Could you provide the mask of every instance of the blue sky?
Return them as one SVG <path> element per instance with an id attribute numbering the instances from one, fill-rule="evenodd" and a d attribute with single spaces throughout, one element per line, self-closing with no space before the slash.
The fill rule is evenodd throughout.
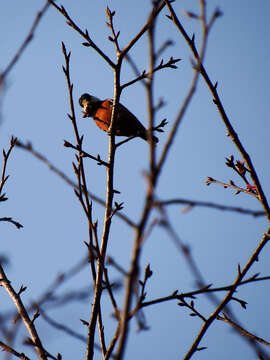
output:
<path id="1" fill-rule="evenodd" d="M 90 153 L 106 159 L 108 137 L 96 127 L 90 119 L 81 119 L 81 110 L 76 101 L 82 93 L 88 92 L 100 98 L 113 97 L 113 74 L 102 59 L 90 48 L 83 47 L 81 37 L 67 26 L 63 17 L 51 7 L 41 21 L 33 40 L 9 75 L 6 90 L 2 99 L 0 136 L 2 148 L 7 148 L 10 136 L 14 135 L 23 141 L 31 141 L 33 146 L 75 181 L 72 165 L 75 152 L 62 146 L 64 140 L 75 142 L 72 127 L 66 115 L 69 111 L 68 96 L 62 66 L 64 60 L 61 50 L 61 40 L 71 52 L 71 71 L 79 130 L 84 136 L 84 147 Z M 2 204 L 1 216 L 11 216 L 23 224 L 25 228 L 18 230 L 9 223 L 1 223 L 1 254 L 9 257 L 8 275 L 17 290 L 23 283 L 28 288 L 23 297 L 26 303 L 36 300 L 53 281 L 59 272 L 66 271 L 83 257 L 87 251 L 82 241 L 87 241 L 87 223 L 72 188 L 31 155 L 19 149 L 15 149 L 8 164 L 9 177 L 5 190 L 10 200 Z M 253 161 L 265 193 L 269 197 L 270 172 L 268 166 L 269 118 L 269 46 L 268 42 L 270 5 L 268 0 L 255 1 L 208 1 L 208 14 L 218 5 L 223 14 L 216 22 L 209 36 L 205 64 L 211 78 L 218 83 L 218 90 L 228 115 Z M 214 184 L 206 188 L 204 181 L 208 175 L 223 182 L 232 179 L 242 187 L 241 181 L 224 164 L 225 158 L 232 154 L 239 160 L 239 155 L 228 137 L 205 84 L 200 79 L 197 92 L 183 120 L 157 188 L 157 195 L 160 199 L 183 198 L 208 201 L 257 210 L 262 210 L 256 199 L 245 194 L 233 195 L 233 191 Z M 219 286 L 231 284 L 237 273 L 237 263 L 244 265 L 267 227 L 267 219 L 197 207 L 184 214 L 179 206 L 167 207 L 169 218 L 182 241 L 190 246 L 194 258 L 207 282 Z M 145 314 L 150 331 L 137 334 L 134 321 L 128 344 L 126 359 L 182 359 L 201 326 L 201 321 L 188 315 L 189 311 L 172 302 L 145 309 Z M 111 58 L 115 58 L 113 44 L 107 40 L 110 31 L 105 24 L 105 10 L 107 5 L 116 12 L 115 25 L 120 31 L 120 45 L 125 46 L 146 21 L 151 5 L 150 1 L 66 1 L 61 2 L 81 28 L 87 28 L 91 37 Z M 156 103 L 161 96 L 167 104 L 157 114 L 157 121 L 168 118 L 168 131 L 159 135 L 158 151 L 159 155 L 190 84 L 192 73 L 189 50 L 174 26 L 165 16 L 165 10 L 157 22 L 157 45 L 170 38 L 175 43 L 163 54 L 164 61 L 171 56 L 182 59 L 177 70 L 167 69 L 156 74 L 154 94 Z M 145 244 L 141 260 L 142 269 L 149 262 L 154 273 L 147 287 L 147 300 L 168 295 L 177 289 L 184 292 L 196 288 L 195 281 L 182 255 L 162 228 L 157 227 Z M 137 221 L 143 206 L 146 186 L 143 174 L 148 165 L 148 146 L 143 140 L 137 139 L 118 149 L 115 178 L 117 188 L 122 192 L 115 200 L 125 203 L 123 212 Z M 38 10 L 43 6 L 43 1 L 28 0 L 27 6 L 18 1 L 2 4 L 0 18 L 0 40 L 1 46 L 0 69 L 4 69 L 26 36 Z M 264 282 L 240 288 L 237 296 L 249 303 L 246 311 L 235 302 L 231 307 L 248 330 L 264 338 L 269 334 L 269 321 L 265 309 L 268 305 L 269 283 Z M 210 329 L 201 344 L 209 348 L 195 355 L 194 359 L 256 358 L 252 349 L 224 323 L 216 322 Z M 84 358 L 84 344 L 51 328 L 40 318 L 37 325 L 46 346 L 52 353 L 60 352 L 64 359 Z M 126 269 L 129 263 L 134 233 L 121 220 L 114 218 L 108 253 Z M 86 301 L 80 304 L 73 303 L 63 308 L 47 312 L 58 321 L 65 321 L 68 326 L 85 335 L 86 331 L 78 319 L 88 319 L 90 303 Z M 143 124 L 147 124 L 146 94 L 143 86 L 138 83 L 122 92 L 121 102 L 133 112 Z M 86 165 L 89 190 L 105 199 L 105 170 L 89 160 Z M 197 1 L 175 1 L 174 7 L 189 34 L 195 33 L 198 45 L 200 41 L 200 29 L 197 22 L 184 16 L 183 10 L 199 11 Z M 130 52 L 141 70 L 148 68 L 147 35 Z M 60 294 L 73 288 L 75 292 L 85 286 L 91 286 L 89 269 L 85 268 L 70 283 L 59 290 Z M 269 248 L 265 247 L 259 262 L 252 269 L 249 274 L 269 275 Z M 106 329 L 109 338 L 115 326 L 107 298 L 104 298 Z M 212 304 L 201 295 L 195 303 L 199 310 L 207 316 L 214 310 Z M 93 217 L 98 220 L 98 230 L 101 235 L 104 208 L 94 202 Z M 14 306 L 2 289 L 0 295 L 1 311 L 9 310 Z M 134 76 L 129 65 L 124 65 L 121 81 L 131 80 Z M 112 269 L 112 279 L 120 279 L 120 275 Z M 120 304 L 124 293 L 119 291 Z"/>

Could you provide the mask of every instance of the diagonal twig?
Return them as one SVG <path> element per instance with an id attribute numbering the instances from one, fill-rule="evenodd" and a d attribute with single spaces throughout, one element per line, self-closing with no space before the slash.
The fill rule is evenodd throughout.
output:
<path id="1" fill-rule="evenodd" d="M 43 360 L 47 360 L 47 352 L 44 348 L 40 339 L 33 321 L 31 320 L 25 307 L 21 299 L 20 294 L 15 291 L 5 273 L 3 268 L 0 263 L 0 274 L 1 278 L 0 281 L 0 285 L 4 287 L 7 292 L 14 303 L 20 316 L 26 327 L 39 357 L 39 359 Z"/>
<path id="2" fill-rule="evenodd" d="M 14 66 L 21 56 L 23 52 L 29 43 L 30 43 L 34 36 L 34 33 L 42 17 L 48 8 L 49 8 L 50 4 L 47 0 L 44 5 L 40 11 L 38 12 L 34 21 L 27 36 L 15 55 L 14 56 L 9 63 L 6 68 L 0 75 L 0 85 L 4 80 L 7 75 L 11 70 Z"/>
<path id="3" fill-rule="evenodd" d="M 204 207 L 211 208 L 223 211 L 228 211 L 237 212 L 243 214 L 251 215 L 255 217 L 265 216 L 265 212 L 256 210 L 247 209 L 239 207 L 231 206 L 205 201 L 194 200 L 184 199 L 179 199 L 175 198 L 177 199 L 162 200 L 154 201 L 153 205 L 158 207 L 162 206 L 175 205 L 181 204 L 179 205 L 186 205 L 190 208 L 197 207 Z"/>

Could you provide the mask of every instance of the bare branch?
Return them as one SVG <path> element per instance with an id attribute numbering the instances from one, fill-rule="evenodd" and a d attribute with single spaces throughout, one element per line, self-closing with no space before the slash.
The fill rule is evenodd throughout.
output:
<path id="1" fill-rule="evenodd" d="M 19 229 L 23 227 L 23 225 L 18 222 L 14 220 L 10 217 L 2 217 L 1 219 L 0 217 L 0 221 L 10 222 L 11 223 L 17 227 Z"/>
<path id="2" fill-rule="evenodd" d="M 46 11 L 50 5 L 48 1 L 45 1 L 45 3 L 41 10 L 38 12 L 34 21 L 27 36 L 15 55 L 7 66 L 5 70 L 0 74 L 0 85 L 4 80 L 7 75 L 11 70 L 19 59 L 27 46 L 30 43 L 34 36 L 35 31 L 41 19 Z"/>
<path id="3" fill-rule="evenodd" d="M 244 189 L 236 185 L 231 181 L 228 182 L 230 183 L 225 183 L 218 180 L 214 179 L 211 177 L 207 177 L 207 179 L 205 182 L 207 186 L 208 186 L 213 183 L 219 184 L 223 186 L 226 190 L 226 188 L 231 188 L 237 190 L 233 193 L 236 195 L 237 195 L 241 192 L 243 192 L 256 197 L 257 198 L 258 198 L 258 194 L 255 191 L 257 190 L 250 189 L 247 185 L 247 189 Z"/>
<path id="4" fill-rule="evenodd" d="M 67 12 L 63 6 L 59 6 L 52 0 L 48 0 L 48 2 L 52 5 L 68 20 L 67 24 L 80 34 L 83 38 L 87 41 L 86 46 L 90 46 L 114 69 L 115 65 L 111 59 L 99 48 L 89 36 L 87 29 L 85 32 L 77 25 L 75 23 L 70 17 Z M 82 44 L 85 45 L 85 43 Z"/>
<path id="5" fill-rule="evenodd" d="M 160 63 L 160 64 L 153 69 L 152 72 L 156 72 L 163 69 L 168 68 L 176 69 L 177 67 L 175 64 L 180 61 L 182 60 L 180 59 L 175 59 L 172 57 L 165 63 L 164 64 L 162 59 Z M 132 85 L 137 82 L 147 78 L 151 75 L 149 74 L 151 73 L 144 71 L 134 79 L 122 85 L 121 86 L 122 91 L 125 88 Z"/>
<path id="6" fill-rule="evenodd" d="M 1 276 L 0 283 L 5 289 L 14 303 L 20 316 L 24 323 L 31 337 L 31 341 L 32 341 L 39 357 L 39 359 L 43 360 L 47 360 L 47 352 L 44 348 L 38 334 L 34 324 L 29 317 L 27 310 L 26 310 L 22 301 L 19 294 L 17 294 L 11 285 L 11 283 L 8 279 L 4 271 L 2 266 L 0 264 L 0 274 Z"/>
<path id="7" fill-rule="evenodd" d="M 1 341 L 0 342 L 0 346 L 2 347 L 2 351 L 5 351 L 13 355 L 22 360 L 29 360 L 31 359 L 24 354 L 25 353 L 20 353 L 18 352 L 10 346 Z"/>
<path id="8" fill-rule="evenodd" d="M 248 271 L 257 259 L 260 253 L 264 247 L 270 239 L 270 227 L 262 238 L 260 242 L 257 247 L 251 255 L 245 266 L 244 266 L 242 270 L 239 270 L 234 282 L 231 288 L 223 299 L 216 308 L 211 314 L 207 320 L 203 325 L 200 330 L 195 340 L 190 348 L 186 354 L 184 358 L 185 360 L 190 359 L 198 347 L 202 338 L 203 338 L 206 332 L 222 310 L 228 304 L 232 297 L 235 291 Z"/>
<path id="9" fill-rule="evenodd" d="M 262 205 L 266 214 L 268 221 L 270 221 L 270 210 L 268 202 L 262 188 L 254 166 L 252 161 L 249 155 L 245 149 L 237 134 L 232 125 L 226 113 L 217 91 L 217 87 L 215 85 L 210 79 L 202 63 L 201 58 L 196 48 L 195 44 L 194 39 L 189 37 L 175 13 L 169 1 L 165 0 L 167 6 L 169 10 L 171 19 L 178 29 L 186 41 L 191 50 L 197 63 L 197 68 L 200 73 L 204 79 L 213 97 L 213 101 L 216 106 L 223 121 L 226 127 L 228 134 L 242 156 L 250 173 L 254 185 L 258 193 L 258 198 Z M 207 28 L 204 21 L 202 28 L 205 36 L 207 36 L 209 28 Z M 215 11 L 215 18 L 221 15 L 220 11 Z"/>
<path id="10" fill-rule="evenodd" d="M 187 205 L 189 209 L 185 209 L 183 212 L 189 211 L 191 209 L 195 207 L 204 207 L 211 208 L 223 211 L 228 211 L 237 212 L 243 214 L 251 215 L 255 217 L 265 216 L 265 212 L 264 211 L 260 211 L 248 209 L 240 208 L 242 207 L 229 206 L 221 204 L 219 204 L 211 202 L 195 200 L 183 199 L 171 199 L 169 200 L 164 200 L 154 201 L 153 205 L 159 207 L 159 206 L 178 205 Z"/>
<path id="11" fill-rule="evenodd" d="M 244 336 L 248 337 L 260 343 L 269 347 L 270 347 L 270 342 L 268 342 L 265 340 L 253 334 L 248 331 L 232 320 L 227 317 L 224 313 L 222 318 L 222 316 L 218 316 L 217 319 L 225 322 L 231 325 Z"/>
<path id="12" fill-rule="evenodd" d="M 82 154 L 83 157 L 91 158 L 91 159 L 96 161 L 97 163 L 97 165 L 103 165 L 107 167 L 109 166 L 107 162 L 103 161 L 100 157 L 100 155 L 99 155 L 96 157 L 88 153 L 81 149 L 81 147 L 77 145 L 75 146 L 69 142 L 65 140 L 63 145 L 66 147 L 72 148 L 78 151 Z"/>
<path id="13" fill-rule="evenodd" d="M 30 153 L 31 154 L 43 163 L 53 172 L 59 176 L 64 181 L 69 185 L 78 190 L 79 190 L 79 188 L 77 184 L 73 181 L 64 173 L 60 170 L 53 164 L 42 154 L 33 148 L 32 144 L 28 142 L 28 143 L 24 144 L 21 140 L 16 140 L 16 146 Z M 116 216 L 122 219 L 125 223 L 134 228 L 136 227 L 136 225 L 129 217 L 125 215 L 121 212 L 116 212 Z M 92 200 L 103 206 L 105 206 L 105 202 L 103 199 L 92 193 L 88 191 L 88 197 Z"/>

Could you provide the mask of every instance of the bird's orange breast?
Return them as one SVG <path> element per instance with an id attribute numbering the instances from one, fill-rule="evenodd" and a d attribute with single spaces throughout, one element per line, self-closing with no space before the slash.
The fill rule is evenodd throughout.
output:
<path id="1" fill-rule="evenodd" d="M 112 109 L 111 102 L 108 98 L 107 100 L 104 100 L 101 105 L 97 110 L 94 116 L 94 120 L 97 126 L 101 129 L 107 132 L 109 128 L 111 120 Z"/>

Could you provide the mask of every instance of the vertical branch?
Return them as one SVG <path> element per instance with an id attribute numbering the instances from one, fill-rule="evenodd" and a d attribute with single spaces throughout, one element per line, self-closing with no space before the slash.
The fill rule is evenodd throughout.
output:
<path id="1" fill-rule="evenodd" d="M 122 62 L 122 58 L 118 57 L 117 65 L 114 68 L 114 96 L 111 121 L 109 132 L 109 150 L 107 172 L 107 182 L 106 201 L 102 236 L 100 248 L 100 255 L 97 260 L 97 275 L 95 285 L 94 302 L 93 300 L 92 310 L 88 330 L 87 352 L 86 355 L 87 360 L 92 359 L 94 354 L 94 337 L 96 325 L 98 311 L 102 294 L 102 285 L 104 266 L 112 218 L 113 209 L 114 183 L 114 167 L 116 147 L 115 142 L 114 127 L 116 110 L 120 95 L 120 74 Z"/>
<path id="2" fill-rule="evenodd" d="M 70 53 L 71 52 L 67 53 L 64 43 L 62 43 L 62 48 L 66 63 L 66 67 L 63 67 L 63 70 L 66 76 L 68 86 L 70 106 L 71 110 L 71 115 L 68 115 L 72 123 L 79 151 L 79 155 L 77 158 L 78 163 L 78 167 L 74 167 L 76 173 L 78 178 L 78 187 L 79 189 L 78 196 L 81 202 L 83 208 L 88 220 L 88 225 L 89 241 L 88 250 L 89 254 L 88 258 L 90 263 L 93 281 L 95 283 L 97 280 L 95 265 L 95 257 L 93 252 L 94 248 L 93 241 L 93 233 L 92 210 L 92 204 L 89 199 L 86 179 L 82 154 L 82 143 L 83 137 L 80 137 L 79 132 L 77 126 L 73 98 L 73 85 L 70 79 Z M 95 309 L 95 325 L 98 318 L 99 331 L 101 343 L 101 349 L 104 357 L 106 352 L 106 347 L 104 337 L 104 332 L 101 312 L 100 303 L 101 302 L 97 302 Z M 91 334 L 88 337 L 89 342 L 91 343 L 92 353 L 93 355 L 94 343 L 94 338 L 92 330 L 90 330 Z M 100 290 L 101 288 L 101 281 L 100 283 Z M 89 323 L 89 329 L 91 328 Z"/>
<path id="3" fill-rule="evenodd" d="M 120 83 L 120 76 L 123 59 L 132 47 L 150 27 L 159 13 L 164 8 L 165 4 L 162 0 L 161 5 L 153 8 L 151 15 L 146 23 L 138 33 L 121 52 L 118 42 L 118 35 L 114 32 L 112 20 L 114 14 L 107 8 L 106 12 L 109 19 L 109 25 L 111 28 L 113 37 L 112 40 L 115 45 L 117 57 L 117 62 L 115 66 L 112 66 L 114 73 L 114 96 L 111 121 L 109 132 L 109 149 L 107 173 L 107 182 L 106 203 L 104 221 L 100 250 L 100 256 L 97 262 L 97 276 L 95 286 L 95 291 L 90 320 L 88 328 L 87 360 L 93 359 L 94 339 L 97 317 L 97 311 L 99 306 L 102 293 L 102 284 L 104 264 L 103 263 L 105 259 L 113 211 L 112 207 L 114 191 L 113 188 L 115 152 L 116 152 L 114 129 L 115 117 L 122 89 Z M 121 324 L 127 327 L 129 303 L 128 305 L 124 311 L 124 314 L 121 318 Z M 124 348 L 123 342 L 121 346 L 121 353 Z M 126 331 L 124 331 L 124 337 L 126 337 Z M 161 0 L 156 3 L 160 4 Z M 117 330 L 117 336 L 119 334 Z"/>
<path id="4" fill-rule="evenodd" d="M 154 105 L 154 88 L 153 83 L 154 75 L 154 71 L 156 59 L 154 39 L 155 22 L 152 21 L 148 32 L 149 42 L 149 72 L 148 81 L 145 82 L 148 104 L 148 111 L 149 125 L 149 129 L 153 129 L 154 125 L 154 118 L 155 112 Z M 155 158 L 156 153 L 152 136 L 150 138 L 151 142 L 150 143 L 150 171 L 152 177 L 154 175 L 156 163 Z"/>
<path id="5" fill-rule="evenodd" d="M 148 188 L 143 212 L 140 223 L 136 230 L 131 263 L 129 273 L 126 280 L 124 307 L 120 322 L 120 328 L 119 343 L 116 356 L 118 360 L 122 359 L 124 354 L 126 344 L 128 336 L 129 326 L 129 314 L 132 302 L 132 298 L 137 279 L 139 272 L 139 262 L 144 231 L 148 219 L 152 208 L 153 196 L 156 183 L 156 175 L 155 150 L 153 140 L 151 140 L 150 147 L 150 172 L 148 176 Z M 154 117 L 153 94 L 153 77 L 156 58 L 154 44 L 154 31 L 156 16 L 159 10 L 164 4 L 163 2 L 160 7 L 160 0 L 153 3 L 153 9 L 148 20 L 149 26 L 148 25 L 149 39 L 149 78 L 145 85 L 146 85 L 148 103 L 149 125 L 149 129 L 153 128 Z"/>
<path id="6" fill-rule="evenodd" d="M 85 175 L 84 164 L 81 152 L 82 148 L 82 143 L 83 137 L 80 137 L 76 121 L 76 117 L 75 113 L 73 97 L 73 85 L 70 78 L 70 58 L 71 52 L 67 53 L 66 48 L 64 43 L 62 43 L 62 49 L 65 59 L 66 67 L 62 67 L 66 77 L 68 87 L 70 107 L 71 111 L 71 115 L 68 115 L 72 123 L 79 152 L 78 163 L 79 176 L 82 178 L 79 180 L 79 191 L 83 190 L 82 191 L 84 196 L 86 208 L 86 212 L 88 221 L 89 229 L 89 240 L 90 244 L 89 248 L 90 254 L 93 250 L 93 240 L 92 225 L 93 227 L 92 218 L 92 205 L 89 199 L 86 179 Z M 94 257 L 93 257 L 91 253 L 92 262 Z M 80 184 L 81 180 L 82 184 Z M 94 271 L 93 274 L 94 277 Z"/>
<path id="7" fill-rule="evenodd" d="M 100 255 L 97 260 L 97 275 L 95 285 L 95 291 L 94 298 L 90 320 L 88 328 L 87 357 L 88 360 L 93 359 L 94 341 L 94 337 L 96 325 L 98 309 L 99 309 L 102 292 L 103 271 L 107 248 L 112 217 L 111 214 L 112 214 L 113 194 L 114 165 L 115 153 L 115 136 L 111 133 L 109 137 L 109 153 L 108 157 L 107 178 L 107 183 L 106 202 L 102 236 L 100 248 Z M 116 95 L 119 99 L 116 89 L 115 92 L 114 103 L 112 117 L 114 117 L 116 99 Z M 115 70 L 115 78 L 120 76 L 116 76 L 119 70 Z M 115 84 L 115 89 L 117 87 Z"/>
<path id="8" fill-rule="evenodd" d="M 193 63 L 194 73 L 191 85 L 189 90 L 180 109 L 171 131 L 168 139 L 165 145 L 157 166 L 157 171 L 159 175 L 165 162 L 176 135 L 177 131 L 185 113 L 189 105 L 196 90 L 202 65 L 206 49 L 207 39 L 208 32 L 203 32 L 202 37 L 202 42 L 201 46 L 200 53 L 196 50 L 196 52 L 194 55 L 195 61 L 194 65 Z M 176 22 L 177 18 L 169 0 L 165 0 L 167 6 L 170 12 L 169 18 L 174 22 Z M 195 37 L 193 36 L 190 41 L 194 46 Z M 185 36 L 188 37 L 185 31 Z"/>

